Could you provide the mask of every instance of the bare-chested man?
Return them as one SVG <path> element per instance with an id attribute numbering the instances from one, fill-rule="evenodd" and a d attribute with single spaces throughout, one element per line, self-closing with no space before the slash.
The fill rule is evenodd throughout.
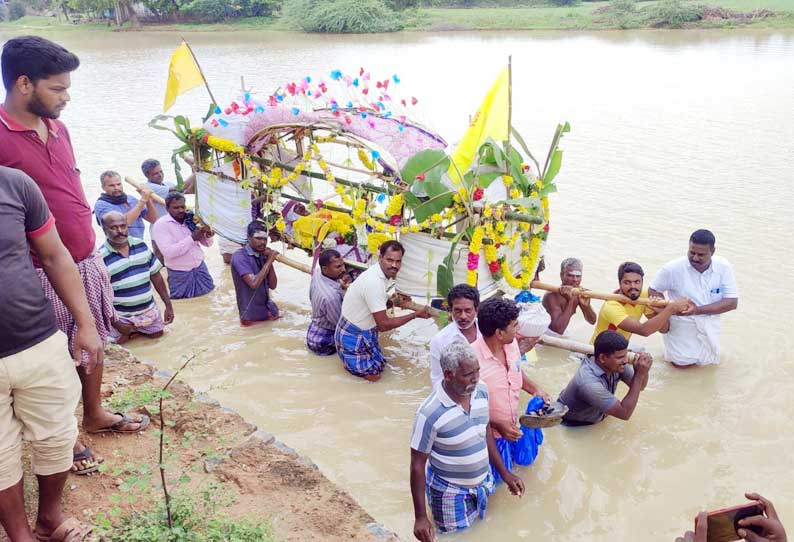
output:
<path id="1" fill-rule="evenodd" d="M 567 258 L 561 262 L 561 285 L 559 293 L 551 291 L 543 296 L 542 304 L 551 317 L 550 330 L 560 335 L 564 334 L 572 316 L 576 313 L 577 309 L 581 309 L 585 319 L 592 325 L 596 323 L 597 316 L 590 304 L 590 297 L 578 296 L 572 294 L 573 288 L 579 288 L 581 283 L 583 264 L 578 258 Z"/>

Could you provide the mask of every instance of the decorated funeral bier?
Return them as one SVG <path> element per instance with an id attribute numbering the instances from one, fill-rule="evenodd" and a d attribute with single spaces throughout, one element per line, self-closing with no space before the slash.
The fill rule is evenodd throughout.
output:
<path id="1" fill-rule="evenodd" d="M 354 75 L 335 70 L 322 80 L 309 77 L 287 83 L 268 96 L 258 96 L 243 89 L 239 97 L 226 107 L 212 106 L 202 125 L 193 127 L 186 117 L 156 117 L 151 125 L 162 128 L 166 122 L 183 144 L 173 154 L 192 153 L 196 168 L 196 217 L 223 238 L 240 243 L 246 242 L 246 225 L 254 218 L 266 221 L 280 241 L 315 257 L 323 248 L 337 248 L 349 263 L 361 267 L 374 263 L 379 246 L 388 239 L 397 239 L 407 248 L 395 288 L 401 293 L 423 300 L 445 296 L 453 284 L 464 282 L 477 287 L 484 296 L 498 289 L 527 289 L 536 272 L 549 232 L 549 194 L 555 190 L 554 180 L 561 167 L 560 139 L 570 127 L 558 125 L 545 160 L 537 161 L 510 122 L 510 70 L 506 67 L 486 96 L 460 143 L 449 152 L 447 141 L 428 126 L 419 113 L 417 98 L 400 94 L 401 82 L 397 75 L 378 80 L 363 68 Z"/>

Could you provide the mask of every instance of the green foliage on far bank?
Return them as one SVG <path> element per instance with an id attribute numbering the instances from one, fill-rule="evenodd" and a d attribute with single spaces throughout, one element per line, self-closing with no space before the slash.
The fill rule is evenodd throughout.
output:
<path id="1" fill-rule="evenodd" d="M 398 14 L 381 0 L 284 0 L 282 14 L 287 23 L 306 32 L 335 33 L 365 33 L 388 32 L 400 30 L 402 26 Z"/>

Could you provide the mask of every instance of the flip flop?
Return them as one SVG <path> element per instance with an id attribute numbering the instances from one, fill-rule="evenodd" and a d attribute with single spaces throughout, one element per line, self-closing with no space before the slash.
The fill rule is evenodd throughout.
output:
<path id="1" fill-rule="evenodd" d="M 82 523 L 73 517 L 66 520 L 48 535 L 41 534 L 38 530 L 33 531 L 38 542 L 80 542 L 86 540 L 86 538 L 93 530 L 92 526 Z"/>
<path id="2" fill-rule="evenodd" d="M 88 466 L 84 465 L 84 468 L 75 470 L 72 468 L 70 472 L 77 475 L 88 475 L 98 470 L 100 464 L 104 462 L 104 459 L 97 461 L 94 456 L 90 448 L 86 446 L 82 452 L 76 453 L 73 454 L 73 463 L 82 462 L 87 462 Z"/>
<path id="3" fill-rule="evenodd" d="M 562 421 L 563 417 L 569 410 L 567 406 L 559 402 L 554 402 L 520 417 L 519 421 L 522 426 L 529 428 L 547 428 L 559 425 Z"/>
<path id="4" fill-rule="evenodd" d="M 120 412 L 117 412 L 113 415 L 121 416 L 122 419 L 108 427 L 89 432 L 90 434 L 109 433 L 107 432 L 116 433 L 138 433 L 144 431 L 148 426 L 150 422 L 150 418 L 146 415 L 141 414 L 141 421 L 139 422 L 131 418 Z M 126 425 L 133 424 L 138 423 L 139 427 L 133 430 L 121 429 Z"/>

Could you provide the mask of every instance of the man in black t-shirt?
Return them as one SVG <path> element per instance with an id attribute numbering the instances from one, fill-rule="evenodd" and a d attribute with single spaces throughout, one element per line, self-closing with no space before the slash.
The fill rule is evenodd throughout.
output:
<path id="1" fill-rule="evenodd" d="M 76 362 L 70 359 L 66 336 L 57 329 L 52 306 L 46 298 L 31 259 L 31 249 L 38 256 L 49 281 L 77 321 L 74 354 L 79 361 L 86 352 L 89 361 L 86 369 L 89 373 L 101 359 L 101 344 L 76 265 L 59 238 L 54 220 L 36 183 L 21 171 L 0 166 L 0 285 L 0 400 L 0 522 L 11 540 L 33 540 L 34 534 L 27 523 L 24 503 L 21 453 L 23 434 L 30 443 L 32 456 L 32 470 L 39 482 L 39 505 L 35 531 L 38 538 L 81 540 L 92 528 L 72 518 L 67 520 L 60 508 L 61 494 L 73 461 L 72 450 L 77 437 L 77 423 L 74 414 L 81 392 L 81 385 L 74 367 Z"/>

